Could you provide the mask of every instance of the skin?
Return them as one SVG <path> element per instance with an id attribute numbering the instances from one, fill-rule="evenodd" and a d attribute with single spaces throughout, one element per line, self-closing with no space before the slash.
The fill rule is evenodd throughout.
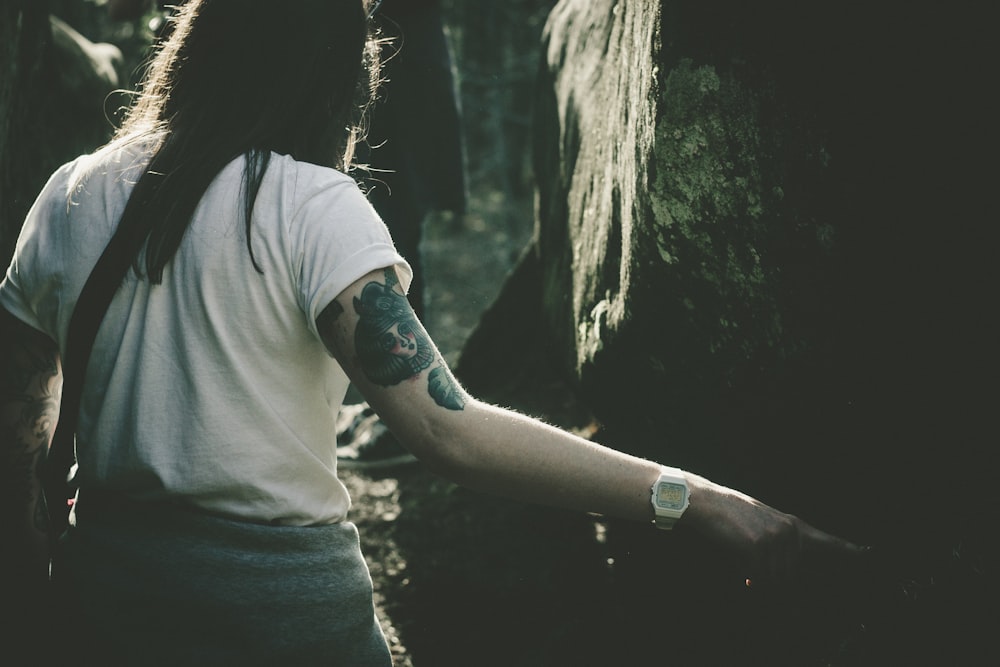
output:
<path id="1" fill-rule="evenodd" d="M 534 503 L 647 522 L 653 521 L 649 490 L 659 474 L 660 465 L 607 448 L 518 413 L 484 403 L 469 395 L 457 382 L 437 349 L 433 348 L 433 360 L 425 370 L 413 372 L 409 380 L 384 386 L 369 380 L 369 370 L 356 352 L 357 333 L 365 315 L 353 306 L 367 286 L 389 287 L 403 296 L 392 268 L 367 274 L 344 291 L 316 319 L 324 343 L 368 401 L 401 442 L 435 472 L 455 482 L 480 491 Z M 676 526 L 741 556 L 754 583 L 787 582 L 802 557 L 811 554 L 850 558 L 863 554 L 867 550 L 817 529 L 794 516 L 779 511 L 743 494 L 691 473 L 684 472 L 690 489 L 690 506 Z M 411 310 L 400 315 L 400 322 L 434 347 L 432 342 Z"/>

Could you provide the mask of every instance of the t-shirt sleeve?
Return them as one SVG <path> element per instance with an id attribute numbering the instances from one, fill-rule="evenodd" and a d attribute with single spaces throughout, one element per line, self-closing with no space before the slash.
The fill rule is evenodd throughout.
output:
<path id="1" fill-rule="evenodd" d="M 69 205 L 68 181 L 76 163 L 68 163 L 55 172 L 49 179 L 29 210 L 20 232 L 13 257 L 0 286 L 0 305 L 24 323 L 59 340 L 62 305 L 61 288 L 64 281 L 61 258 L 51 256 L 50 251 L 61 246 L 53 235 L 63 233 L 65 228 L 66 209 Z"/>
<path id="2" fill-rule="evenodd" d="M 295 196 L 296 204 L 289 228 L 290 246 L 298 281 L 299 297 L 310 328 L 317 339 L 316 318 L 329 303 L 351 284 L 371 271 L 394 266 L 403 291 L 408 290 L 412 277 L 412 269 L 397 251 L 386 226 L 352 179 L 333 170 L 324 170 L 318 175 L 300 173 Z"/>

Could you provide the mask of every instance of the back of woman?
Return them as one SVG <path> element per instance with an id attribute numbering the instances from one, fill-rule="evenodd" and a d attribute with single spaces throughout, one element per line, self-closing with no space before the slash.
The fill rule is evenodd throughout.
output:
<path id="1" fill-rule="evenodd" d="M 320 311 L 346 287 L 371 270 L 396 265 L 405 285 L 409 270 L 355 181 L 337 169 L 350 165 L 351 132 L 372 82 L 362 60 L 369 45 L 368 9 L 361 0 L 299 0 L 282 6 L 251 0 L 202 0 L 187 3 L 145 80 L 143 93 L 111 145 L 64 166 L 51 177 L 25 221 L 16 256 L 0 291 L 0 301 L 9 313 L 58 342 L 64 354 L 70 318 L 87 277 L 116 230 L 133 230 L 143 242 L 102 323 L 87 368 L 77 431 L 78 487 L 73 523 L 54 562 L 53 578 L 74 614 L 79 641 L 128 664 L 200 664 L 214 661 L 271 664 L 278 661 L 387 665 L 387 652 L 371 606 L 371 585 L 353 526 L 345 522 L 350 500 L 336 473 L 335 417 L 350 381 L 321 341 L 315 323 Z M 341 622 L 331 619 L 330 608 L 343 610 Z"/>
<path id="2" fill-rule="evenodd" d="M 369 270 L 396 264 L 407 274 L 385 228 L 350 178 L 332 169 L 273 154 L 258 193 L 250 229 L 254 259 L 247 250 L 239 196 L 245 160 L 241 157 L 226 165 L 206 191 L 175 254 L 156 285 L 130 271 L 113 300 L 95 342 L 84 386 L 77 439 L 79 482 L 87 489 L 126 494 L 139 500 L 176 500 L 218 514 L 267 524 L 306 525 L 343 521 L 350 501 L 336 476 L 334 421 L 348 385 L 347 377 L 325 348 L 314 325 L 320 310 L 348 285 Z M 127 146 L 75 161 L 54 175 L 26 220 L 15 264 L 3 292 L 3 304 L 15 315 L 62 342 L 83 282 L 109 240 L 143 164 Z"/>

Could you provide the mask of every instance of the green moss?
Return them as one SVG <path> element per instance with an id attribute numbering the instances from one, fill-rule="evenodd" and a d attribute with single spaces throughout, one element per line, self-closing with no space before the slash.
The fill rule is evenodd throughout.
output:
<path id="1" fill-rule="evenodd" d="M 776 181 L 766 160 L 775 153 L 774 137 L 765 135 L 759 119 L 761 102 L 768 91 L 750 91 L 731 76 L 721 74 L 714 68 L 682 61 L 668 74 L 661 91 L 654 157 L 655 175 L 652 191 L 654 237 L 660 256 L 668 266 L 669 281 L 685 308 L 688 332 L 702 341 L 710 353 L 749 358 L 760 345 L 777 346 L 783 330 L 782 318 L 772 290 L 775 267 L 767 265 L 768 243 L 783 215 L 784 184 Z"/>

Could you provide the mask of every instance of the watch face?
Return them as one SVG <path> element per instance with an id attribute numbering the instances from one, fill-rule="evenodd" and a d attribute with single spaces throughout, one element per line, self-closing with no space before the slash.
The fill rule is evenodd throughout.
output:
<path id="1" fill-rule="evenodd" d="M 685 494 L 686 490 L 683 484 L 663 482 L 658 485 L 655 497 L 655 502 L 658 507 L 671 510 L 680 510 L 684 509 Z"/>

